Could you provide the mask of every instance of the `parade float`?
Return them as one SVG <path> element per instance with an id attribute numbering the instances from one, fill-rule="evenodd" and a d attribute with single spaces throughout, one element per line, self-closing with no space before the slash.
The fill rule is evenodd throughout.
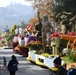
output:
<path id="1" fill-rule="evenodd" d="M 57 55 L 53 55 L 52 52 L 52 46 L 47 44 L 46 43 L 45 50 L 42 42 L 42 36 L 40 35 L 36 36 L 38 39 L 37 40 L 30 43 L 30 46 L 28 42 L 27 46 L 28 46 L 30 50 L 29 49 L 27 60 L 31 61 L 37 64 L 38 65 L 48 67 L 50 69 L 52 69 L 53 68 L 53 70 L 57 70 L 54 68 L 53 67 L 54 67 L 53 62 L 53 60 L 57 57 L 59 56 Z M 38 31 L 39 31 L 39 27 L 37 24 L 36 29 Z M 40 48 L 39 44 L 42 45 Z M 38 43 L 39 40 L 41 43 Z M 32 45 L 33 48 L 31 48 Z M 41 27 L 40 30 L 41 32 Z M 50 36 L 47 38 L 48 39 Z M 46 38 L 45 36 L 44 38 Z M 39 39 L 40 37 L 41 39 Z M 40 23 L 39 24 L 40 26 Z M 50 38 L 50 40 L 51 40 L 51 39 Z M 51 43 L 50 42 L 50 44 L 51 44 Z M 51 63 L 51 64 L 50 65 L 50 63 Z"/>
<path id="2" fill-rule="evenodd" d="M 27 45 L 31 40 L 36 41 L 36 36 L 32 33 L 30 33 L 30 29 L 34 27 L 29 24 L 25 27 L 25 30 L 24 30 L 21 28 L 16 28 L 14 32 L 15 32 L 15 34 L 12 42 L 13 44 L 13 50 L 14 52 L 19 54 L 23 56 L 26 56 L 27 58 L 29 49 L 27 46 Z"/>
<path id="3" fill-rule="evenodd" d="M 0 46 L 1 44 L 2 48 L 7 49 L 12 48 L 12 42 L 11 44 L 12 37 L 12 33 L 11 35 L 9 28 L 8 30 L 8 26 L 7 26 L 3 29 L 5 29 L 1 34 L 2 39 L 0 41 Z"/>
<path id="4" fill-rule="evenodd" d="M 58 31 L 51 33 L 53 34 L 50 34 L 49 38 L 50 36 L 50 42 L 51 40 L 50 47 L 47 43 L 45 49 L 42 47 L 41 50 L 42 51 L 40 54 L 40 49 L 36 51 L 36 49 L 31 49 L 28 54 L 27 60 L 31 61 L 37 64 L 37 65 L 44 66 L 52 70 L 52 71 L 56 71 L 57 69 L 58 68 L 54 68 L 53 60 L 57 57 L 60 56 L 62 60 L 62 65 L 65 65 L 66 63 L 66 69 L 68 70 L 71 66 L 72 64 L 76 66 L 76 62 L 75 64 L 76 60 L 76 56 L 75 58 L 76 54 L 76 50 L 75 52 L 76 48 L 76 44 L 75 46 L 76 42 L 76 34 L 73 32 L 69 32 L 71 31 L 67 32 L 69 31 L 67 30 L 65 25 L 63 23 L 60 28 L 62 28 L 60 30 L 62 31 L 56 32 Z M 41 38 L 41 35 L 40 36 Z M 41 42 L 42 44 L 42 41 Z M 43 44 L 42 45 L 43 47 Z"/>
<path id="5" fill-rule="evenodd" d="M 74 33 L 70 32 L 65 34 L 61 34 L 58 32 L 56 32 L 49 35 L 51 36 L 49 36 L 51 41 L 50 46 L 48 45 L 47 44 L 44 51 L 43 46 L 43 45 L 41 41 L 39 40 L 37 40 L 37 36 L 36 35 L 32 33 L 32 34 L 26 37 L 24 37 L 23 33 L 21 32 L 23 32 L 21 28 L 19 29 L 21 33 L 16 34 L 18 33 L 16 32 L 19 32 L 17 28 L 15 31 L 15 35 L 13 41 L 14 46 L 15 44 L 17 45 L 13 47 L 13 51 L 18 53 L 19 54 L 23 56 L 28 56 L 27 59 L 28 60 L 37 64 L 38 65 L 46 67 L 52 70 L 52 71 L 56 71 L 57 69 L 58 68 L 54 68 L 53 60 L 57 57 L 59 56 L 61 57 L 63 61 L 62 60 L 62 65 L 66 64 L 66 68 L 68 69 L 71 65 L 72 64 L 76 65 L 75 64 L 75 56 L 73 55 L 76 55 L 75 51 L 76 47 L 75 45 L 76 41 L 76 37 Z"/>
<path id="6" fill-rule="evenodd" d="M 26 42 L 25 44 L 25 40 L 26 38 L 24 36 L 24 30 L 21 28 L 18 29 L 17 27 L 15 30 L 15 34 L 13 40 L 13 50 L 14 52 L 19 54 L 23 56 L 26 56 L 27 58 L 28 54 L 28 49 L 29 48 L 25 47 Z"/>
<path id="7" fill-rule="evenodd" d="M 33 44 L 36 42 L 34 41 L 35 42 L 32 41 L 29 46 L 29 43 L 28 45 L 30 49 L 29 51 L 27 60 L 31 61 L 37 64 L 37 65 L 44 66 L 52 70 L 52 71 L 56 71 L 57 69 L 58 68 L 54 68 L 53 60 L 57 57 L 60 56 L 62 59 L 62 65 L 65 65 L 66 63 L 66 69 L 68 70 L 71 66 L 72 65 L 76 65 L 75 61 L 76 63 L 76 50 L 75 52 L 76 46 L 75 47 L 76 40 L 76 36 L 74 35 L 68 35 L 66 34 L 58 35 L 58 32 L 56 36 L 54 35 L 52 38 L 50 34 L 50 38 L 52 41 L 51 40 L 51 45 L 49 48 L 48 45 L 47 45 L 45 50 L 44 51 L 42 46 L 41 49 L 36 50 L 38 48 Z M 33 48 L 30 48 L 31 45 Z M 36 47 L 36 49 L 34 48 Z M 70 41 L 72 42 L 69 42 Z M 33 45 L 35 46 L 32 46 Z M 59 48 L 60 47 L 62 48 Z"/>
<path id="8" fill-rule="evenodd" d="M 59 36 L 62 38 L 60 39 L 68 40 L 67 47 L 66 51 L 65 49 L 66 53 L 64 57 L 63 56 L 64 62 L 66 64 L 66 68 L 67 70 L 73 65 L 75 68 L 76 66 L 76 35 L 75 34 L 71 32 L 71 35 L 63 35 Z"/>
<path id="9" fill-rule="evenodd" d="M 15 28 L 15 33 L 13 41 L 13 46 L 14 44 L 13 49 L 13 51 L 18 53 L 24 56 L 28 56 L 27 59 L 28 60 L 37 64 L 37 65 L 44 66 L 52 70 L 52 71 L 56 71 L 57 69 L 58 68 L 54 68 L 53 60 L 57 57 L 60 56 L 62 59 L 62 65 L 66 64 L 66 68 L 68 69 L 69 64 L 74 63 L 75 63 L 75 53 L 76 55 L 75 51 L 76 47 L 75 48 L 76 38 L 75 33 L 71 32 L 66 32 L 66 28 L 65 25 L 62 24 L 61 31 L 59 32 L 56 31 L 56 32 L 51 33 L 49 37 L 51 42 L 50 41 L 50 45 L 46 44 L 45 48 L 44 49 L 42 41 L 41 38 L 42 40 L 42 35 L 40 34 L 41 35 L 37 35 L 39 30 L 39 26 L 31 25 L 28 24 L 25 29 L 26 30 L 20 29 L 22 28 L 16 29 Z M 68 62 L 66 61 L 67 59 L 68 61 Z M 41 33 L 41 28 L 40 31 Z M 24 33 L 25 30 L 25 35 Z M 35 29 L 35 33 L 34 31 Z"/>

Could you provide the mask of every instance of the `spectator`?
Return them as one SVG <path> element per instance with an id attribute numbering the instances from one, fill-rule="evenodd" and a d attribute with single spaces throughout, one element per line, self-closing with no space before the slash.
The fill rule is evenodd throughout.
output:
<path id="1" fill-rule="evenodd" d="M 67 75 L 76 75 L 76 70 L 74 65 L 71 65 L 71 68 L 68 69 Z"/>
<path id="2" fill-rule="evenodd" d="M 55 58 L 53 62 L 55 67 L 58 68 L 57 75 L 67 75 L 67 70 L 62 66 L 61 65 L 61 61 L 62 61 L 60 57 L 57 57 L 56 60 Z"/>
<path id="3" fill-rule="evenodd" d="M 15 74 L 18 69 L 18 65 L 17 67 L 18 63 L 18 62 L 15 55 L 12 55 L 12 58 L 9 62 L 7 67 L 10 74 L 11 75 L 15 75 Z"/>

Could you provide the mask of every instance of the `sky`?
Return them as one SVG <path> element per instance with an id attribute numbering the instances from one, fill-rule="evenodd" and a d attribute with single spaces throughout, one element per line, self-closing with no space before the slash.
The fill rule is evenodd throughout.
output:
<path id="1" fill-rule="evenodd" d="M 28 2 L 23 1 L 25 0 L 0 0 L 0 7 L 4 7 L 10 5 L 12 3 L 10 2 L 15 3 L 19 3 L 25 5 L 30 5 L 30 3 Z"/>

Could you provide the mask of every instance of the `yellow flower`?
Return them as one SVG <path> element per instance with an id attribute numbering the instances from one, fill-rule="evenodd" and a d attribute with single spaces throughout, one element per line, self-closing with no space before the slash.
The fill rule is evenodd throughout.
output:
<path id="1" fill-rule="evenodd" d="M 52 67 L 51 70 L 53 71 L 57 71 L 58 69 L 54 67 Z"/>

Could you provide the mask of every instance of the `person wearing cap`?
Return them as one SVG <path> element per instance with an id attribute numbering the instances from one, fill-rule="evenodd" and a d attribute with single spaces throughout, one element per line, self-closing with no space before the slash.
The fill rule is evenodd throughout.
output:
<path id="1" fill-rule="evenodd" d="M 57 75 L 67 75 L 67 70 L 62 66 L 61 65 L 61 61 L 62 61 L 60 57 L 57 57 L 56 60 L 55 58 L 53 62 L 55 67 L 58 68 L 57 73 Z"/>
<path id="2" fill-rule="evenodd" d="M 9 62 L 7 68 L 10 74 L 11 75 L 15 75 L 15 74 L 18 69 L 18 64 L 19 64 L 17 60 L 15 55 L 12 55 L 11 59 L 12 58 Z"/>
<path id="3" fill-rule="evenodd" d="M 46 46 L 47 45 L 51 46 L 50 45 L 50 34 L 54 31 L 53 27 L 51 23 L 48 19 L 48 15 L 46 14 L 44 14 L 42 24 L 42 30 L 41 28 L 42 34 L 42 42 L 44 49 Z"/>

